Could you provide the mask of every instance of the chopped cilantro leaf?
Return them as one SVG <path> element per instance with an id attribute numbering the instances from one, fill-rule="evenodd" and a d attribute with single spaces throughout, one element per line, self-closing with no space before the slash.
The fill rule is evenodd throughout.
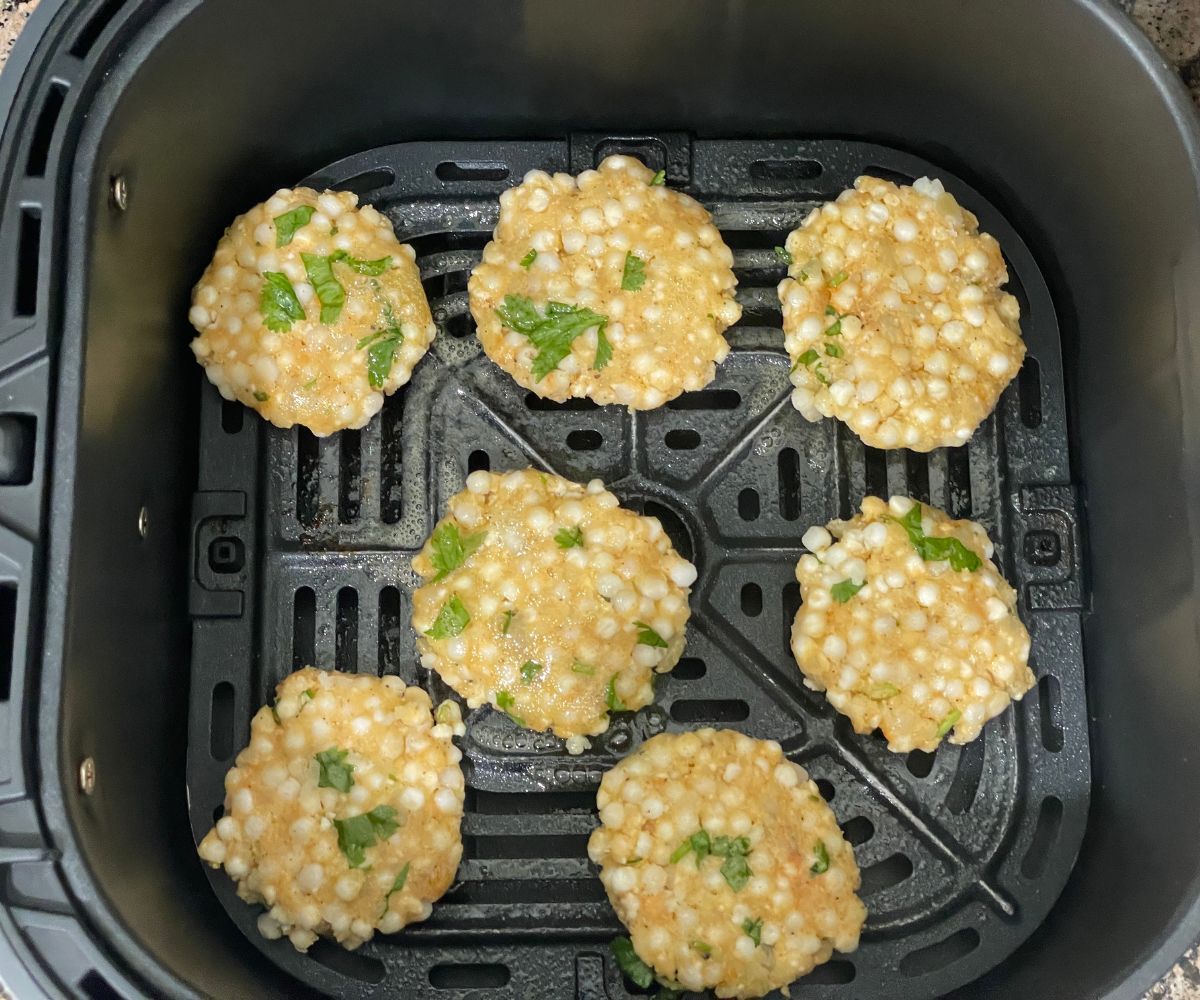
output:
<path id="1" fill-rule="evenodd" d="M 815 862 L 809 867 L 812 874 L 819 875 L 825 873 L 829 868 L 830 863 L 827 848 L 823 841 L 817 840 L 814 850 Z"/>
<path id="2" fill-rule="evenodd" d="M 848 274 L 843 271 L 837 271 L 829 280 L 827 285 L 831 288 L 837 288 L 848 279 Z"/>
<path id="3" fill-rule="evenodd" d="M 886 700 L 899 694 L 901 689 L 890 683 L 873 684 L 868 690 L 868 697 L 874 700 Z"/>
<path id="4" fill-rule="evenodd" d="M 375 260 L 365 260 L 351 256 L 344 251 L 337 251 L 328 257 L 330 262 L 341 262 L 358 273 L 369 276 L 378 276 L 390 267 L 392 259 L 389 255 Z"/>
<path id="5" fill-rule="evenodd" d="M 253 395 L 254 399 L 259 402 L 267 402 L 270 398 L 269 394 L 260 390 L 254 390 Z"/>
<path id="6" fill-rule="evenodd" d="M 387 840 L 399 827 L 395 820 L 396 811 L 392 806 L 381 805 L 367 813 L 341 820 L 332 820 L 338 835 L 338 846 L 346 858 L 351 868 L 360 867 L 365 863 L 365 849 L 374 845 L 380 840 Z"/>
<path id="7" fill-rule="evenodd" d="M 452 595 L 448 601 L 444 604 L 433 624 L 425 633 L 432 639 L 440 639 L 458 636 L 466 627 L 470 620 L 470 615 L 460 599 L 457 595 Z"/>
<path id="8" fill-rule="evenodd" d="M 815 349 L 810 348 L 800 355 L 797 360 L 797 364 L 807 366 L 818 360 L 820 356 Z"/>
<path id="9" fill-rule="evenodd" d="M 744 933 L 751 938 L 756 946 L 761 946 L 761 933 L 763 921 L 761 918 L 753 920 L 748 918 L 743 921 L 741 926 Z"/>
<path id="10" fill-rule="evenodd" d="M 397 875 L 391 888 L 385 896 L 383 912 L 381 914 L 381 918 L 388 912 L 390 897 L 395 893 L 403 890 L 409 874 L 411 866 L 411 862 L 406 862 L 402 869 Z"/>
<path id="11" fill-rule="evenodd" d="M 730 887 L 739 892 L 748 882 L 753 874 L 744 855 L 736 854 L 726 857 L 720 869 L 722 875 Z"/>
<path id="12" fill-rule="evenodd" d="M 565 549 L 575 547 L 582 547 L 584 544 L 583 532 L 581 526 L 577 526 L 571 529 L 564 528 L 559 530 L 554 537 L 558 546 Z"/>
<path id="13" fill-rule="evenodd" d="M 519 262 L 519 266 L 526 269 L 530 268 L 535 261 L 538 255 L 536 249 L 530 249 L 521 259 Z"/>
<path id="14" fill-rule="evenodd" d="M 955 537 L 932 537 L 925 534 L 922 525 L 922 506 L 914 501 L 913 506 L 903 518 L 894 518 L 907 532 L 911 542 L 923 561 L 948 561 L 954 571 L 973 571 L 979 569 L 982 564 L 980 557 Z"/>
<path id="15" fill-rule="evenodd" d="M 597 347 L 595 359 L 593 365 L 593 370 L 603 370 L 611 360 L 613 353 L 613 348 L 605 333 L 603 324 L 597 329 Z"/>
<path id="16" fill-rule="evenodd" d="M 832 316 L 836 317 L 839 315 L 836 309 L 831 305 L 827 305 L 824 311 L 826 316 Z"/>
<path id="17" fill-rule="evenodd" d="M 643 988 L 648 988 L 654 981 L 654 974 L 650 967 L 637 956 L 631 941 L 628 937 L 618 937 L 612 943 L 611 947 L 621 972 L 636 985 Z"/>
<path id="18" fill-rule="evenodd" d="M 594 676 L 596 668 L 577 659 L 573 663 L 571 668 L 573 672 L 587 676 Z"/>
<path id="19" fill-rule="evenodd" d="M 826 336 L 832 337 L 841 336 L 842 332 L 842 317 L 838 317 L 824 332 Z"/>
<path id="20" fill-rule="evenodd" d="M 783 246 L 775 246 L 773 249 L 776 257 L 784 264 L 789 265 L 793 262 L 793 258 L 790 252 Z"/>
<path id="21" fill-rule="evenodd" d="M 830 589 L 831 595 L 836 602 L 841 603 L 846 603 L 865 586 L 865 582 L 856 584 L 851 579 L 847 579 L 833 585 Z"/>
<path id="22" fill-rule="evenodd" d="M 660 186 L 665 184 L 666 175 L 664 170 L 659 170 L 654 175 L 650 182 L 650 186 Z"/>
<path id="23" fill-rule="evenodd" d="M 668 644 L 652 627 L 640 621 L 634 622 L 638 630 L 637 644 L 645 645 L 653 647 L 666 648 Z"/>
<path id="24" fill-rule="evenodd" d="M 335 748 L 330 748 L 316 754 L 314 758 L 318 764 L 320 770 L 318 786 L 334 788 L 346 794 L 354 784 L 352 773 L 354 769 L 353 765 L 346 762 L 348 751 Z"/>
<path id="25" fill-rule="evenodd" d="M 447 521 L 437 527 L 433 533 L 431 543 L 433 549 L 430 560 L 437 572 L 434 581 L 440 580 L 459 567 L 476 551 L 486 538 L 487 531 L 476 532 L 463 536 L 455 523 Z"/>
<path id="26" fill-rule="evenodd" d="M 533 661 L 528 661 L 519 669 L 523 680 L 526 684 L 531 683 L 536 676 L 541 672 L 543 668 L 541 664 Z"/>
<path id="27" fill-rule="evenodd" d="M 691 948 L 698 952 L 705 959 L 711 957 L 713 949 L 711 945 L 701 940 L 693 940 L 690 944 Z"/>
<path id="28" fill-rule="evenodd" d="M 515 610 L 509 609 L 504 612 L 504 621 L 501 628 L 502 634 L 508 635 L 513 618 L 515 615 Z"/>
<path id="29" fill-rule="evenodd" d="M 622 290 L 629 291 L 637 291 L 641 289 L 646 279 L 645 270 L 645 262 L 639 257 L 631 252 L 627 252 L 624 263 L 624 267 L 621 285 Z"/>
<path id="30" fill-rule="evenodd" d="M 316 210 L 310 206 L 301 206 L 273 218 L 276 229 L 276 247 L 282 247 L 290 244 L 297 230 L 308 224 Z"/>
<path id="31" fill-rule="evenodd" d="M 825 344 L 825 352 L 828 357 L 841 358 L 843 355 L 843 350 L 840 345 L 832 343 Z"/>
<path id="32" fill-rule="evenodd" d="M 520 726 L 525 726 L 524 719 L 512 712 L 516 705 L 515 699 L 511 693 L 505 690 L 501 690 L 496 692 L 496 705 L 515 723 Z"/>
<path id="33" fill-rule="evenodd" d="M 302 692 L 301 698 L 306 697 L 309 699 L 312 699 L 316 697 L 316 692 L 314 688 L 309 688 Z"/>
<path id="34" fill-rule="evenodd" d="M 525 296 L 505 295 L 504 303 L 495 310 L 505 326 L 528 337 L 538 349 L 531 368 L 535 381 L 539 381 L 556 368 L 570 352 L 573 341 L 590 327 L 602 329 L 608 322 L 607 318 L 587 308 L 556 302 L 548 302 L 543 315 L 539 314 L 531 300 Z"/>
<path id="35" fill-rule="evenodd" d="M 337 322 L 345 302 L 345 290 L 333 273 L 331 257 L 305 253 L 300 254 L 308 277 L 314 289 L 321 306 L 320 319 L 323 324 L 329 325 Z"/>
<path id="36" fill-rule="evenodd" d="M 264 279 L 260 299 L 260 310 L 267 328 L 275 332 L 284 332 L 290 329 L 294 322 L 305 318 L 306 313 L 296 297 L 292 284 L 285 274 L 278 272 L 264 272 Z"/>
<path id="37" fill-rule="evenodd" d="M 605 693 L 606 703 L 608 710 L 614 712 L 625 711 L 625 706 L 616 691 L 615 686 L 615 673 L 609 680 L 607 684 Z"/>

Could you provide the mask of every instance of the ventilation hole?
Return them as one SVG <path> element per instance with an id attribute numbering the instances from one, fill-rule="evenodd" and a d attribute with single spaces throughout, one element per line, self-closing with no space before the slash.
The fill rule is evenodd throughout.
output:
<path id="1" fill-rule="evenodd" d="M 539 412 L 549 412 L 572 411 L 587 412 L 599 409 L 599 405 L 589 398 L 575 398 L 560 402 L 540 397 L 531 392 L 525 395 L 525 405 L 530 411 Z"/>
<path id="2" fill-rule="evenodd" d="M 685 657 L 679 660 L 670 675 L 681 680 L 695 680 L 704 677 L 706 673 L 706 665 L 703 660 L 695 657 Z"/>
<path id="3" fill-rule="evenodd" d="M 739 492 L 737 505 L 740 517 L 745 521 L 754 521 L 760 516 L 760 501 L 758 492 L 754 489 L 748 487 Z"/>
<path id="4" fill-rule="evenodd" d="M 701 441 L 699 433 L 689 428 L 677 428 L 667 432 L 664 439 L 668 448 L 679 450 L 692 450 L 698 447 Z"/>
<path id="5" fill-rule="evenodd" d="M 567 437 L 567 445 L 572 449 L 578 451 L 591 451 L 598 450 L 604 441 L 600 433 L 593 430 L 587 429 L 585 430 L 575 430 L 570 432 Z"/>
<path id="6" fill-rule="evenodd" d="M 385 978 L 386 968 L 381 961 L 357 951 L 348 951 L 339 945 L 325 938 L 321 938 L 305 953 L 310 957 L 334 972 L 370 984 L 378 984 Z"/>
<path id="7" fill-rule="evenodd" d="M 587 854 L 588 834 L 573 835 L 561 834 L 548 836 L 524 835 L 497 835 L 465 837 L 469 857 L 482 860 L 499 859 L 584 858 Z"/>
<path id="8" fill-rule="evenodd" d="M 14 581 L 0 581 L 0 703 L 8 702 L 10 696 L 14 654 L 17 617 L 18 587 Z"/>
<path id="9" fill-rule="evenodd" d="M 487 451 L 481 450 L 476 450 L 471 452 L 468 457 L 467 468 L 468 473 L 472 473 L 478 471 L 490 471 L 490 457 Z"/>
<path id="10" fill-rule="evenodd" d="M 749 582 L 742 586 L 740 596 L 741 609 L 744 614 L 751 617 L 756 617 L 760 615 L 763 609 L 763 596 L 761 587 L 757 583 Z"/>
<path id="11" fill-rule="evenodd" d="M 857 970 L 851 961 L 836 959 L 827 962 L 817 967 L 803 977 L 804 985 L 844 985 L 853 981 Z"/>
<path id="12" fill-rule="evenodd" d="M 350 524 L 358 520 L 361 508 L 362 485 L 361 472 L 361 433 L 356 430 L 343 430 L 339 436 L 339 492 L 338 511 L 339 523 Z"/>
<path id="13" fill-rule="evenodd" d="M 708 722 L 734 722 L 743 721 L 749 717 L 749 706 L 745 701 L 738 699 L 698 699 L 676 701 L 671 705 L 670 712 L 672 720 L 683 723 Z"/>
<path id="14" fill-rule="evenodd" d="M 678 554 L 688 561 L 694 561 L 695 550 L 691 536 L 684 522 L 675 511 L 653 500 L 647 500 L 641 505 L 642 513 L 657 518 L 660 522 L 664 531 Z"/>
<path id="15" fill-rule="evenodd" d="M 969 448 L 965 445 L 947 450 L 948 465 L 947 469 L 949 512 L 953 518 L 969 517 L 972 511 L 972 502 L 970 460 Z"/>
<path id="16" fill-rule="evenodd" d="M 319 508 L 319 447 L 317 438 L 307 428 L 299 427 L 297 431 L 297 473 L 296 484 L 297 518 L 302 525 L 313 526 L 317 523 Z"/>
<path id="17" fill-rule="evenodd" d="M 228 434 L 237 434 L 243 429 L 245 408 L 240 402 L 221 399 L 221 422 L 222 430 Z"/>
<path id="18" fill-rule="evenodd" d="M 386 398 L 381 414 L 380 479 L 380 520 L 386 524 L 395 524 L 400 520 L 402 508 L 402 421 L 408 385 Z"/>
<path id="19" fill-rule="evenodd" d="M 621 138 L 604 140 L 596 145 L 593 152 L 593 166 L 598 167 L 603 160 L 612 155 L 621 155 L 630 156 L 640 160 L 651 170 L 667 169 L 669 152 L 666 143 L 659 138 Z M 676 176 L 672 175 L 667 177 L 667 181 L 676 181 Z"/>
<path id="20" fill-rule="evenodd" d="M 1042 419 L 1042 410 L 1040 368 L 1038 361 L 1031 356 L 1027 356 L 1018 375 L 1018 385 L 1019 405 L 1021 421 L 1027 428 L 1034 429 L 1040 426 Z"/>
<path id="21" fill-rule="evenodd" d="M 952 813 L 960 815 L 970 809 L 977 794 L 982 776 L 985 760 L 985 748 L 986 732 L 981 732 L 980 736 L 960 749 L 955 776 L 945 798 L 945 806 Z"/>
<path id="22" fill-rule="evenodd" d="M 834 798 L 836 793 L 834 785 L 827 779 L 815 779 L 818 790 L 826 802 L 831 802 Z"/>
<path id="23" fill-rule="evenodd" d="M 490 815 L 517 815 L 563 813 L 594 813 L 596 805 L 596 792 L 518 792 L 512 793 L 494 792 L 468 788 L 466 792 L 466 812 Z"/>
<path id="24" fill-rule="evenodd" d="M 865 494 L 885 499 L 889 496 L 887 477 L 886 453 L 879 449 L 868 447 L 863 448 L 865 487 Z"/>
<path id="25" fill-rule="evenodd" d="M 244 546 L 240 539 L 230 536 L 223 536 L 213 540 L 209 545 L 208 556 L 209 565 L 213 572 L 221 574 L 231 574 L 240 572 L 243 568 L 245 563 Z"/>
<path id="26" fill-rule="evenodd" d="M 777 467 L 780 503 L 780 514 L 783 519 L 789 521 L 797 520 L 801 511 L 801 493 L 800 460 L 797 450 L 789 447 L 781 450 L 778 457 Z"/>
<path id="27" fill-rule="evenodd" d="M 900 969 L 903 974 L 910 977 L 922 976 L 944 968 L 968 955 L 979 946 L 980 936 L 974 928 L 962 928 L 942 940 L 909 953 L 900 961 Z"/>
<path id="28" fill-rule="evenodd" d="M 789 158 L 785 159 L 762 159 L 753 161 L 749 167 L 749 174 L 752 179 L 763 181 L 781 181 L 810 180 L 820 176 L 823 171 L 822 164 L 815 160 L 803 158 Z"/>
<path id="29" fill-rule="evenodd" d="M 73 56 L 81 59 L 85 57 L 101 34 L 124 4 L 124 0 L 107 0 L 96 12 L 93 16 L 79 32 L 70 51 Z"/>
<path id="30" fill-rule="evenodd" d="M 28 153 L 27 164 L 27 174 L 32 177 L 40 177 L 44 176 L 55 125 L 63 107 L 68 85 L 59 81 L 53 81 L 47 94 L 35 126 Z"/>
<path id="31" fill-rule="evenodd" d="M 1040 878 L 1048 863 L 1051 849 L 1058 838 L 1063 814 L 1063 804 L 1057 797 L 1049 796 L 1041 801 L 1033 837 L 1021 863 L 1020 869 L 1025 878 L 1034 879 Z"/>
<path id="32" fill-rule="evenodd" d="M 705 389 L 682 394 L 667 403 L 668 409 L 681 410 L 687 410 L 720 411 L 737 409 L 741 402 L 741 394 L 735 390 L 729 389 Z"/>
<path id="33" fill-rule="evenodd" d="M 210 720 L 210 751 L 214 760 L 221 762 L 228 760 L 234 750 L 234 725 L 235 691 L 233 685 L 227 681 L 221 681 L 214 686 L 211 699 Z"/>
<path id="34" fill-rule="evenodd" d="M 14 307 L 15 315 L 23 317 L 34 316 L 36 311 L 40 261 L 40 240 L 41 224 L 40 209 L 25 208 L 21 211 L 18 237 L 17 274 L 14 296 Z"/>
<path id="35" fill-rule="evenodd" d="M 863 174 L 891 181 L 896 184 L 900 185 L 911 186 L 914 180 L 913 177 L 904 173 L 890 168 L 874 165 L 869 165 L 862 169 Z"/>
<path id="36" fill-rule="evenodd" d="M 898 853 L 867 867 L 861 871 L 861 886 L 860 895 L 865 896 L 891 888 L 903 882 L 912 875 L 914 868 L 911 860 L 905 854 Z"/>
<path id="37" fill-rule="evenodd" d="M 350 191 L 361 196 L 379 189 L 391 186 L 395 181 L 395 172 L 389 168 L 378 168 L 360 173 L 346 180 L 339 179 L 334 186 L 339 190 Z"/>
<path id="38" fill-rule="evenodd" d="M 78 989 L 91 1000 L 122 1000 L 122 994 L 112 987 L 104 977 L 94 970 L 90 970 L 78 981 Z"/>
<path id="39" fill-rule="evenodd" d="M 930 491 L 928 461 L 928 455 L 905 451 L 905 472 L 907 488 L 907 495 L 920 500 L 926 504 L 930 503 Z"/>
<path id="40" fill-rule="evenodd" d="M 865 816 L 859 816 L 853 818 L 842 825 L 843 836 L 853 846 L 859 846 L 870 840 L 875 832 L 874 824 Z"/>
<path id="41" fill-rule="evenodd" d="M 400 591 L 395 587 L 389 586 L 382 589 L 379 596 L 378 631 L 378 665 L 380 674 L 398 673 L 401 655 L 401 638 L 404 633 Z"/>
<path id="42" fill-rule="evenodd" d="M 315 656 L 315 594 L 311 588 L 303 587 L 297 590 L 294 597 L 293 618 L 293 632 L 292 661 L 294 670 L 314 664 Z"/>
<path id="43" fill-rule="evenodd" d="M 522 905 L 551 903 L 557 905 L 568 899 L 574 904 L 608 903 L 603 885 L 598 878 L 564 879 L 501 879 L 492 877 L 484 881 L 459 882 L 440 899 L 440 906 L 503 904 L 509 912 Z"/>
<path id="44" fill-rule="evenodd" d="M 335 662 L 337 670 L 345 672 L 356 672 L 358 663 L 358 593 L 353 587 L 343 587 L 338 591 L 336 605 L 335 630 Z"/>
<path id="45" fill-rule="evenodd" d="M 36 447 L 37 418 L 33 414 L 0 414 L 0 486 L 23 486 L 32 482 Z"/>
<path id="46" fill-rule="evenodd" d="M 906 755 L 906 767 L 911 774 L 919 778 L 925 778 L 931 773 L 936 758 L 934 753 L 917 750 L 913 750 Z"/>
<path id="47" fill-rule="evenodd" d="M 440 181 L 499 181 L 508 178 L 510 171 L 508 165 L 495 161 L 442 161 L 435 169 L 435 174 Z"/>
<path id="48" fill-rule="evenodd" d="M 798 581 L 793 580 L 785 584 L 781 593 L 783 645 L 784 651 L 790 654 L 793 623 L 801 604 L 800 592 Z"/>
<path id="49" fill-rule="evenodd" d="M 1043 746 L 1050 752 L 1056 753 L 1062 750 L 1064 743 L 1064 737 L 1061 718 L 1060 684 L 1054 675 L 1046 675 L 1040 679 L 1038 686 L 1040 727 Z"/>

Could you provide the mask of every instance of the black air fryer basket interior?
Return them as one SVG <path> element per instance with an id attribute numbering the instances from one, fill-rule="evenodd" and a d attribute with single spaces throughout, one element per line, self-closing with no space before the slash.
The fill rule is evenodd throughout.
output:
<path id="1" fill-rule="evenodd" d="M 763 2 L 355 4 L 45 0 L 0 87 L 8 111 L 0 154 L 0 636 L 14 651 L 0 693 L 0 974 L 18 994 L 620 999 L 629 993 L 607 948 L 620 929 L 584 849 L 603 770 L 656 732 L 715 724 L 776 740 L 815 776 L 857 852 L 870 916 L 859 951 L 826 964 L 791 991 L 805 997 L 1137 996 L 1198 931 L 1200 789 L 1194 515 L 1200 209 L 1191 111 L 1146 44 L 1103 2 L 1036 0 L 965 7 L 954 0 L 826 5 Z M 699 572 L 686 655 L 645 710 L 623 714 L 583 757 L 484 708 L 471 714 L 462 744 L 468 787 L 460 877 L 428 921 L 349 953 L 323 942 L 305 956 L 260 937 L 228 879 L 199 865 L 193 846 L 220 813 L 223 775 L 248 734 L 249 718 L 288 671 L 303 664 L 401 676 L 443 697 L 442 681 L 417 666 L 409 620 L 413 554 L 469 470 L 530 465 L 610 485 L 626 505 L 657 517 Z M 715 383 L 650 413 L 545 402 L 523 391 L 481 354 L 466 304 L 466 279 L 496 220 L 498 194 L 532 168 L 582 171 L 613 151 L 635 154 L 708 207 L 734 253 L 743 313 Z M 772 250 L 808 211 L 865 172 L 900 181 L 937 175 L 1002 244 L 1030 356 L 970 445 L 924 455 L 868 449 L 833 420 L 809 425 L 791 408 L 775 286 L 783 272 Z M 1032 635 L 1037 688 L 970 745 L 899 756 L 853 731 L 801 680 L 787 647 L 802 531 L 889 493 L 909 493 L 987 526 Z M 413 244 L 440 335 L 413 379 L 366 428 L 319 441 L 303 430 L 280 431 L 216 395 L 186 351 L 189 289 L 232 215 L 299 180 L 359 192 Z"/>

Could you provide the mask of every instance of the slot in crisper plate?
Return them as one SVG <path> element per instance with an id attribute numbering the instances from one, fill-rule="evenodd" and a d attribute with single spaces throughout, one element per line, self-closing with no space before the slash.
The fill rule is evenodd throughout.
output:
<path id="1" fill-rule="evenodd" d="M 348 953 L 324 941 L 302 957 L 286 941 L 264 942 L 224 872 L 210 873 L 212 886 L 250 942 L 297 979 L 337 997 L 618 998 L 628 996 L 607 944 L 621 930 L 586 852 L 598 781 L 610 765 L 656 732 L 714 725 L 776 740 L 817 779 L 856 851 L 869 917 L 858 952 L 835 958 L 792 989 L 792 997 L 930 997 L 967 983 L 1007 956 L 1041 921 L 1068 877 L 1086 821 L 1089 770 L 1080 622 L 1084 601 L 1078 492 L 1071 481 L 1058 322 L 1046 283 L 1023 239 L 978 192 L 934 165 L 880 146 L 844 141 L 714 141 L 681 135 L 577 135 L 558 141 L 409 143 L 372 150 L 331 165 L 303 183 L 354 190 L 390 217 L 400 238 L 413 244 L 440 335 L 412 379 L 366 428 L 319 441 L 304 430 L 277 430 L 203 383 L 198 491 L 195 497 L 190 611 L 194 626 L 187 778 L 193 829 L 199 839 L 221 812 L 224 773 L 248 738 L 249 719 L 285 674 L 302 665 L 401 676 L 442 699 L 449 689 L 418 664 L 409 618 L 413 555 L 470 469 L 537 466 L 575 480 L 601 477 L 631 508 L 658 516 L 679 550 L 698 565 L 686 653 L 675 671 L 659 680 L 655 705 L 618 716 L 590 753 L 570 758 L 557 738 L 523 731 L 488 707 L 471 712 L 462 745 L 467 781 L 463 860 L 455 884 L 427 921 Z M 648 413 L 542 401 L 520 388 L 481 353 L 467 305 L 466 280 L 498 217 L 498 194 L 533 168 L 579 172 L 618 150 L 635 154 L 708 206 L 734 253 L 743 319 L 728 333 L 733 349 L 711 386 Z M 792 407 L 775 287 L 785 272 L 772 251 L 815 205 L 836 195 L 863 172 L 905 181 L 926 174 L 940 177 L 1005 250 L 1029 352 L 1023 371 L 967 446 L 924 454 L 870 450 L 834 420 L 808 424 Z M 805 528 L 854 511 L 864 494 L 908 493 L 987 526 L 1032 636 L 1037 688 L 966 748 L 944 745 L 934 754 L 892 755 L 879 736 L 857 736 L 820 696 L 804 688 L 787 641 L 799 597 L 794 572 Z"/>

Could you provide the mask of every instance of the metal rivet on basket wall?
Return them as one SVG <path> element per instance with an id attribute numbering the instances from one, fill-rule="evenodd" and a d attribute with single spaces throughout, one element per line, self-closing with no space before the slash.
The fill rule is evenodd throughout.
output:
<path id="1" fill-rule="evenodd" d="M 117 175 L 112 178 L 111 187 L 112 200 L 115 207 L 121 211 L 125 211 L 128 203 L 128 185 L 126 180 L 123 175 Z"/>
<path id="2" fill-rule="evenodd" d="M 83 759 L 79 766 L 78 778 L 80 790 L 86 795 L 90 795 L 94 792 L 96 777 L 96 769 L 94 759 L 90 756 Z"/>

